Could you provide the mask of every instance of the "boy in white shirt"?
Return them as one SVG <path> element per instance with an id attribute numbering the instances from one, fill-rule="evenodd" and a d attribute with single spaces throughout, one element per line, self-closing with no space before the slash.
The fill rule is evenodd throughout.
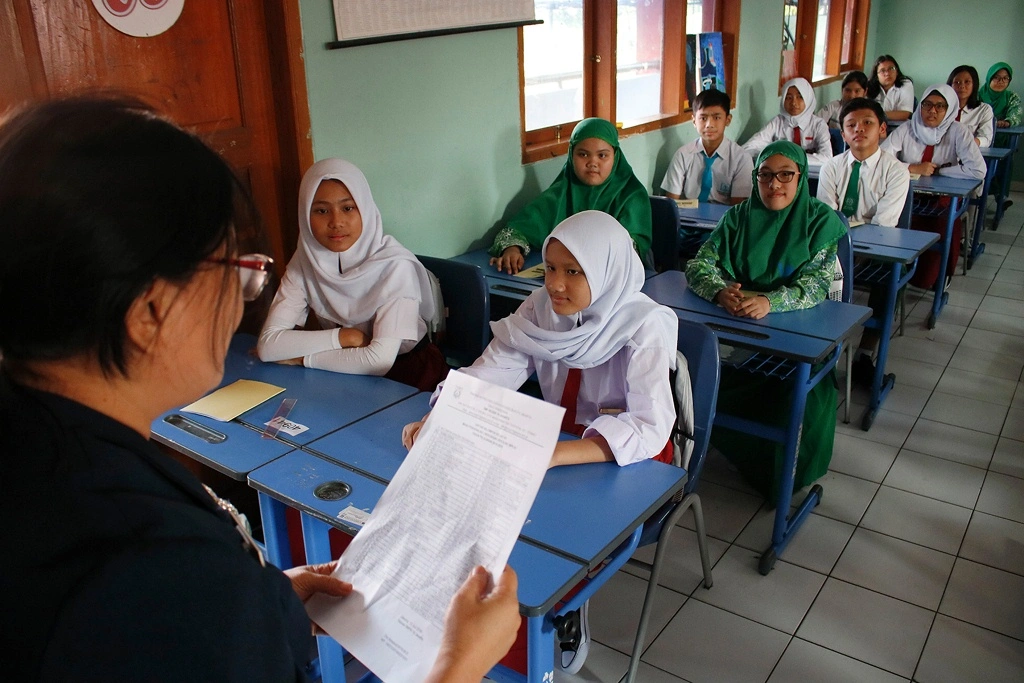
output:
<path id="1" fill-rule="evenodd" d="M 891 154 L 880 149 L 880 141 L 886 130 L 886 120 L 881 104 L 874 100 L 856 98 L 847 103 L 839 114 L 843 138 L 849 148 L 822 166 L 816 195 L 819 200 L 847 216 L 850 220 L 892 227 L 896 227 L 905 204 L 910 184 L 910 176 L 907 167 Z M 853 368 L 853 378 L 859 382 L 870 384 L 875 370 L 872 358 L 877 350 L 879 338 L 876 329 L 864 329 Z M 881 304 L 881 292 L 873 291 L 868 304 L 874 306 Z"/>
<path id="2" fill-rule="evenodd" d="M 661 185 L 666 196 L 675 199 L 695 199 L 722 204 L 736 204 L 749 197 L 752 190 L 753 163 L 749 155 L 735 142 L 725 137 L 725 129 L 731 122 L 729 94 L 716 90 L 705 90 L 698 94 L 693 100 L 693 123 L 700 137 L 678 149 L 673 156 Z M 698 230 L 681 232 L 682 243 L 681 249 L 684 254 L 694 255 L 708 233 Z"/>

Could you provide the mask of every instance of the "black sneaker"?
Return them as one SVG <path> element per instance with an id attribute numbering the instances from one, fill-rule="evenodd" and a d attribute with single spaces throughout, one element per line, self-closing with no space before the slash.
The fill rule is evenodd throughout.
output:
<path id="1" fill-rule="evenodd" d="M 589 629 L 589 601 L 585 601 L 580 609 L 567 613 L 556 624 L 556 633 L 559 650 L 557 657 L 557 666 L 562 670 L 570 674 L 576 674 L 581 670 L 588 655 L 590 638 Z"/>
<path id="2" fill-rule="evenodd" d="M 1004 212 L 1008 209 L 1013 205 L 1013 200 L 1009 199 L 1005 199 L 1002 206 Z"/>
<path id="3" fill-rule="evenodd" d="M 859 385 L 870 386 L 873 382 L 876 370 L 875 365 L 868 356 L 862 354 L 857 357 L 852 364 L 851 370 L 851 374 L 853 382 Z"/>

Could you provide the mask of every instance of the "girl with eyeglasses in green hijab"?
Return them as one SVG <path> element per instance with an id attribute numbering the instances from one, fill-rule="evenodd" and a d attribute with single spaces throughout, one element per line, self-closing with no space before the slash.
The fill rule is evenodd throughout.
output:
<path id="1" fill-rule="evenodd" d="M 827 298 L 837 271 L 837 244 L 847 229 L 832 209 L 808 194 L 806 153 L 791 141 L 776 141 L 763 150 L 756 161 L 754 175 L 757 191 L 747 200 L 729 210 L 693 260 L 687 266 L 688 285 L 701 297 L 717 303 L 736 316 L 758 319 L 770 313 L 813 307 Z M 722 367 L 718 409 L 781 427 L 788 423 L 791 386 L 776 379 Z M 834 378 L 821 380 L 807 396 L 794 488 L 804 487 L 827 473 L 834 441 L 836 392 Z M 772 502 L 777 499 L 783 454 L 781 444 L 715 426 L 710 440 L 739 470 L 746 480 Z"/>

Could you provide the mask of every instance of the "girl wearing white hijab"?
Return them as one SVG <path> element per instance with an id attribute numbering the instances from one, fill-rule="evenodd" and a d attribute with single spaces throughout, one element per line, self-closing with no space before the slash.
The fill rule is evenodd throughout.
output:
<path id="1" fill-rule="evenodd" d="M 494 338 L 473 366 L 459 370 L 489 382 L 517 389 L 535 372 L 545 400 L 567 407 L 561 430 L 580 435 L 579 440 L 557 442 L 550 466 L 615 460 L 621 467 L 650 458 L 672 462 L 670 436 L 676 417 L 669 376 L 675 365 L 678 326 L 675 313 L 639 292 L 644 282 L 644 268 L 632 244 L 631 236 L 611 215 L 590 209 L 573 215 L 560 222 L 543 243 L 543 257 L 546 267 L 545 286 L 533 292 L 514 314 L 491 324 Z M 562 670 L 578 673 L 587 655 L 589 632 L 586 604 L 564 622 L 574 626 L 559 629 L 560 653 L 556 660 Z M 525 631 L 504 662 L 513 668 L 525 654 Z M 402 441 L 410 448 L 423 421 L 406 425 Z"/>
<path id="2" fill-rule="evenodd" d="M 955 119 L 959 106 L 959 97 L 950 85 L 938 84 L 924 89 L 925 95 L 911 117 L 910 122 L 899 127 L 881 143 L 880 148 L 896 157 L 908 167 L 909 172 L 927 176 L 938 174 L 961 178 L 984 179 L 986 172 L 985 161 L 969 130 Z M 928 252 L 920 258 L 918 269 L 912 282 L 915 286 L 930 288 L 937 277 L 939 268 L 938 253 Z M 911 227 L 944 235 L 947 216 L 921 216 L 914 214 Z M 951 276 L 960 254 L 961 221 L 957 218 L 952 238 L 947 276 Z M 949 198 L 943 198 L 947 207 Z"/>
<path id="3" fill-rule="evenodd" d="M 783 87 L 779 105 L 780 113 L 772 119 L 757 133 L 748 140 L 743 146 L 755 159 L 766 146 L 774 141 L 785 140 L 798 144 L 806 153 L 809 166 L 821 166 L 832 157 L 831 139 L 826 123 L 814 114 L 816 110 L 816 98 L 811 84 L 805 78 L 795 78 L 786 82 Z"/>
<path id="4" fill-rule="evenodd" d="M 364 175 L 352 163 L 339 159 L 325 159 L 313 165 L 304 175 L 299 192 L 299 243 L 273 302 L 257 346 L 262 361 L 281 362 L 351 374 L 382 375 L 425 390 L 432 390 L 448 371 L 442 353 L 426 338 L 427 324 L 437 314 L 427 272 L 412 253 L 383 231 L 381 216 Z M 315 331 L 295 329 L 304 325 L 311 309 L 323 329 Z"/>

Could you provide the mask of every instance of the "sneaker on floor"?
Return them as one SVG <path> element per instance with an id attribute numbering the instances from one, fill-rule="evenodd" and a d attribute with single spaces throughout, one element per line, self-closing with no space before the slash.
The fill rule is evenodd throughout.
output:
<path id="1" fill-rule="evenodd" d="M 874 364 L 869 356 L 862 354 L 855 358 L 851 367 L 851 374 L 853 383 L 864 386 L 870 386 L 873 382 L 876 369 Z"/>
<path id="2" fill-rule="evenodd" d="M 1009 199 L 1005 199 L 1002 206 L 1004 212 L 1008 209 L 1013 205 L 1013 200 Z"/>
<path id="3" fill-rule="evenodd" d="M 589 630 L 589 601 L 585 601 L 579 610 L 567 613 L 557 627 L 556 633 L 559 650 L 556 657 L 558 668 L 570 674 L 576 674 L 582 669 L 589 652 L 590 635 Z"/>

